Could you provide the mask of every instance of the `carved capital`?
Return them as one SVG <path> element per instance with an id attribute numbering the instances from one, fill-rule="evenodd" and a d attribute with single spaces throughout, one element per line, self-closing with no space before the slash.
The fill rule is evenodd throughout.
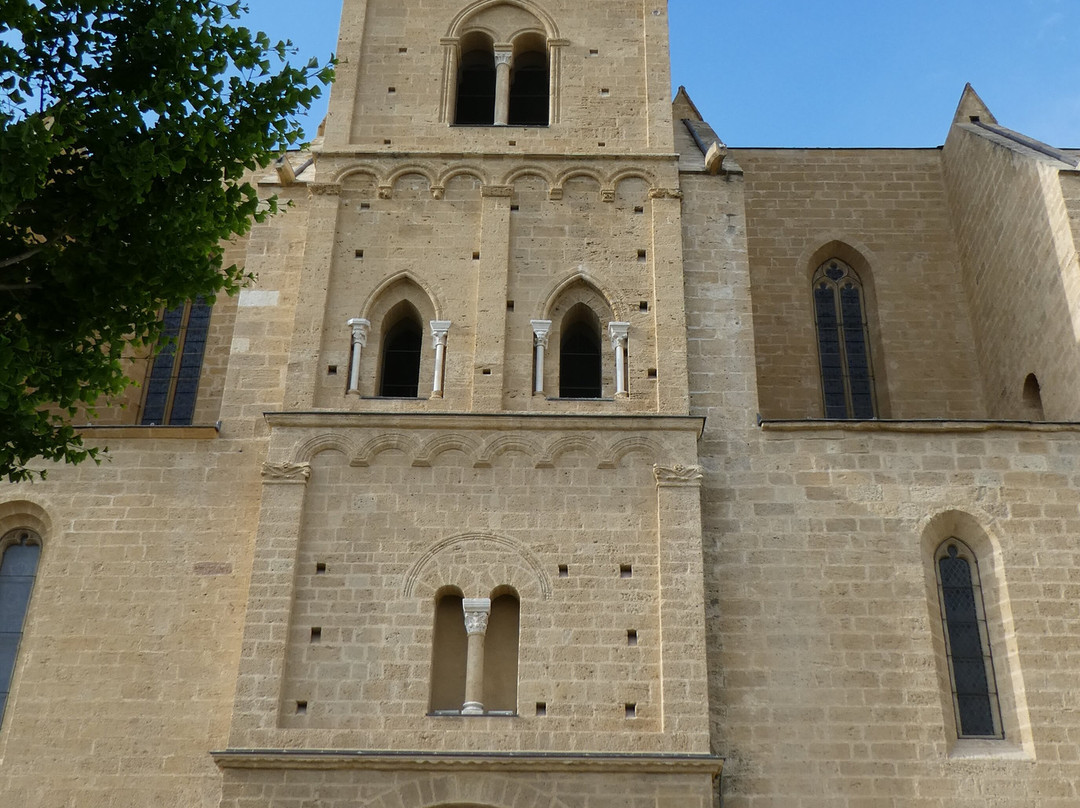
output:
<path id="1" fill-rule="evenodd" d="M 482 196 L 488 197 L 510 198 L 513 194 L 513 187 L 508 185 L 486 185 L 482 187 Z"/>
<path id="2" fill-rule="evenodd" d="M 451 321 L 441 321 L 435 320 L 430 322 L 432 340 L 432 347 L 435 348 L 446 345 L 448 331 L 451 325 Z"/>
<path id="3" fill-rule="evenodd" d="M 548 346 L 548 339 L 552 321 L 548 320 L 530 320 L 534 335 L 536 344 L 542 345 L 546 349 Z"/>
<path id="4" fill-rule="evenodd" d="M 445 190 L 445 186 L 436 185 L 432 185 L 430 190 L 433 198 L 438 201 L 444 199 Z"/>
<path id="5" fill-rule="evenodd" d="M 494 59 L 496 67 L 503 65 L 509 66 L 511 63 L 513 54 L 512 50 L 508 50 L 494 49 Z"/>
<path id="6" fill-rule="evenodd" d="M 486 631 L 491 605 L 490 598 L 464 598 L 462 602 L 466 632 L 470 635 L 478 634 L 483 635 Z"/>
<path id="7" fill-rule="evenodd" d="M 630 323 L 626 322 L 611 322 L 609 325 L 609 336 L 613 350 L 618 350 L 626 345 Z"/>
<path id="8" fill-rule="evenodd" d="M 296 463 L 288 462 L 278 463 L 264 462 L 262 469 L 262 476 L 265 482 L 272 483 L 306 484 L 311 474 L 311 465 L 307 463 Z"/>
<path id="9" fill-rule="evenodd" d="M 347 321 L 347 325 L 351 328 L 352 334 L 352 344 L 366 347 L 366 343 L 370 326 L 370 321 L 362 318 L 354 318 Z"/>
<path id="10" fill-rule="evenodd" d="M 699 466 L 688 466 L 680 465 L 670 466 L 654 465 L 653 470 L 658 486 L 699 486 L 703 477 L 703 469 Z"/>
<path id="11" fill-rule="evenodd" d="M 648 195 L 650 199 L 683 199 L 683 193 L 678 189 L 654 188 L 649 191 Z"/>
<path id="12" fill-rule="evenodd" d="M 555 201 L 562 200 L 564 196 L 564 189 L 561 187 L 552 187 L 549 191 L 549 200 Z"/>
<path id="13" fill-rule="evenodd" d="M 601 201 L 606 202 L 614 202 L 616 197 L 616 193 L 614 188 L 605 188 L 601 190 Z"/>
<path id="14" fill-rule="evenodd" d="M 381 185 L 377 188 L 378 198 L 382 200 L 388 200 L 392 198 L 392 186 L 388 185 Z"/>

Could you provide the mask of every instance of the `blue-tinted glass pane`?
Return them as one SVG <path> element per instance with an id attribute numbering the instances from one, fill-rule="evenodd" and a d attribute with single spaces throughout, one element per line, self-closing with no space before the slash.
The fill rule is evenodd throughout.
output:
<path id="1" fill-rule="evenodd" d="M 985 695 L 971 696 L 957 695 L 958 711 L 960 715 L 961 729 L 961 734 L 965 736 L 994 736 L 995 732 L 991 705 L 989 697 Z"/>
<path id="2" fill-rule="evenodd" d="M 10 683 L 14 668 L 20 637 L 20 633 L 0 632 L 0 693 L 6 694 L 10 689 Z"/>
<path id="3" fill-rule="evenodd" d="M 182 348 L 173 404 L 169 423 L 181 425 L 190 425 L 192 421 L 210 320 L 211 307 L 200 299 L 192 304 Z"/>
<path id="4" fill-rule="evenodd" d="M 955 695 L 960 724 L 960 734 L 964 736 L 995 736 L 991 698 L 991 685 L 988 675 L 986 651 L 983 642 L 971 568 L 968 561 L 958 556 L 954 546 L 949 548 L 949 556 L 939 559 L 939 571 L 942 588 L 942 596 Z"/>
<path id="5" fill-rule="evenodd" d="M 171 339 L 163 345 L 155 358 L 147 385 L 141 424 L 166 424 L 166 410 L 175 362 L 176 345 Z M 165 311 L 163 319 L 163 340 L 167 338 L 176 338 L 179 334 L 184 311 L 184 305 Z"/>
<path id="6" fill-rule="evenodd" d="M 40 550 L 39 545 L 13 545 L 4 552 L 0 566 L 0 578 L 16 576 L 33 576 L 36 571 Z"/>
<path id="7" fill-rule="evenodd" d="M 821 283 L 814 289 L 814 297 L 823 392 L 826 418 L 848 418 L 843 376 L 843 363 L 839 337 L 839 323 L 837 318 L 835 294 L 833 287 L 826 283 Z"/>
<path id="8" fill-rule="evenodd" d="M 28 576 L 0 578 L 0 631 L 21 631 L 23 618 L 32 588 L 33 578 Z"/>
<path id="9" fill-rule="evenodd" d="M 844 343 L 852 404 L 852 418 L 874 418 L 872 387 L 869 358 L 864 324 L 860 289 L 849 283 L 840 292 L 843 323 Z"/>

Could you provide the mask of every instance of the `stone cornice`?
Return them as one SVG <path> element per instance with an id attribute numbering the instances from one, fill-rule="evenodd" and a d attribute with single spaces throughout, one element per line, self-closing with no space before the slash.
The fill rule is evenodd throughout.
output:
<path id="1" fill-rule="evenodd" d="M 483 413 L 410 413 L 309 411 L 305 412 L 265 412 L 264 417 L 272 428 L 331 428 L 335 429 L 399 427 L 417 429 L 601 431 L 619 431 L 632 430 L 690 432 L 700 435 L 704 428 L 705 418 L 695 416 L 632 414 Z"/>
<path id="2" fill-rule="evenodd" d="M 81 425 L 75 428 L 82 436 L 92 439 L 106 438 L 111 439 L 174 439 L 191 440 L 214 439 L 219 436 L 218 428 L 213 425 L 181 426 L 159 425 Z"/>
<path id="3" fill-rule="evenodd" d="M 406 751 L 390 752 L 330 750 L 260 749 L 227 749 L 210 753 L 221 769 L 339 770 L 348 769 L 391 771 L 465 771 L 637 773 L 679 774 L 717 776 L 722 770 L 724 759 L 714 755 L 567 753 L 509 752 L 505 753 L 451 753 Z"/>
<path id="4" fill-rule="evenodd" d="M 766 432 L 827 432 L 831 431 L 869 433 L 927 433 L 938 434 L 1013 431 L 1041 433 L 1059 433 L 1080 432 L 1080 422 L 1049 422 L 917 419 L 913 420 L 876 420 L 854 421 L 813 419 L 809 420 L 759 420 L 759 427 Z"/>

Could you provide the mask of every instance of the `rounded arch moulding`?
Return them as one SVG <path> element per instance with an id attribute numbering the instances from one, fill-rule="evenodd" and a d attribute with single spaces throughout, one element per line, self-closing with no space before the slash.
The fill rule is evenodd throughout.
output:
<path id="1" fill-rule="evenodd" d="M 403 593 L 407 598 L 417 595 L 420 588 L 426 586 L 433 594 L 446 584 L 459 585 L 456 581 L 431 582 L 426 579 L 425 574 L 430 567 L 437 564 L 440 556 L 466 547 L 474 554 L 488 549 L 497 553 L 516 556 L 528 574 L 529 580 L 505 581 L 500 585 L 513 585 L 518 593 L 524 595 L 533 587 L 544 600 L 551 599 L 553 592 L 552 582 L 536 555 L 520 543 L 509 538 L 489 533 L 465 533 L 440 540 L 427 549 L 413 564 L 404 577 Z"/>
<path id="2" fill-rule="evenodd" d="M 531 0 L 476 0 L 461 9 L 451 22 L 446 33 L 446 38 L 451 39 L 459 38 L 468 28 L 471 20 L 485 11 L 501 6 L 515 7 L 533 16 L 543 27 L 543 31 L 549 40 L 557 40 L 561 38 L 555 19 L 541 6 Z M 507 36 L 522 33 L 521 32 L 500 32 Z"/>

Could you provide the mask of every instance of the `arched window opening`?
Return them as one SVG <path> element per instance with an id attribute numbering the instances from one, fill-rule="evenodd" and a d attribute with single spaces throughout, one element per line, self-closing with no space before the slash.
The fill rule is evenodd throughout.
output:
<path id="1" fill-rule="evenodd" d="M 488 713 L 513 714 L 517 713 L 517 694 L 519 631 L 519 599 L 511 591 L 492 598 L 491 609 L 485 643 L 484 686 L 484 705 Z"/>
<path id="2" fill-rule="evenodd" d="M 40 537 L 28 530 L 18 529 L 6 535 L 0 545 L 4 549 L 0 559 L 0 718 L 1 722 L 9 693 L 26 616 L 40 555 Z"/>
<path id="3" fill-rule="evenodd" d="M 1004 738 L 999 703 L 977 561 L 971 550 L 956 538 L 950 538 L 940 546 L 935 556 L 939 594 L 958 737 L 963 738 Z"/>
<path id="4" fill-rule="evenodd" d="M 1023 389 L 1023 401 L 1026 418 L 1029 420 L 1040 421 L 1045 420 L 1045 416 L 1041 396 L 1041 389 L 1037 377 L 1032 373 L 1025 378 Z"/>
<path id="5" fill-rule="evenodd" d="M 586 304 L 580 303 L 570 309 L 562 321 L 560 342 L 559 393 L 561 398 L 579 399 L 600 398 L 602 390 L 602 366 L 600 324 L 596 315 Z"/>
<path id="6" fill-rule="evenodd" d="M 524 126 L 547 126 L 549 122 L 550 75 L 545 39 L 539 35 L 532 34 L 519 37 L 515 43 L 509 99 L 509 124 Z"/>
<path id="7" fill-rule="evenodd" d="M 418 312 L 408 303 L 403 301 L 388 313 L 382 339 L 382 357 L 379 395 L 385 397 L 401 397 L 414 398 L 418 396 L 420 367 L 423 338 L 423 330 Z"/>
<path id="8" fill-rule="evenodd" d="M 448 590 L 438 597 L 436 603 L 432 653 L 430 709 L 432 713 L 459 713 L 465 698 L 467 646 L 467 636 L 463 617 L 462 596 L 458 590 Z"/>
<path id="9" fill-rule="evenodd" d="M 490 125 L 494 124 L 496 91 L 496 69 L 492 40 L 477 31 L 464 36 L 461 45 L 461 55 L 459 65 L 455 123 L 465 125 Z"/>
<path id="10" fill-rule="evenodd" d="M 838 259 L 830 259 L 818 269 L 813 279 L 813 293 L 825 415 L 828 419 L 870 419 L 875 417 L 874 379 L 870 353 L 865 301 L 861 282 L 852 268 Z"/>

